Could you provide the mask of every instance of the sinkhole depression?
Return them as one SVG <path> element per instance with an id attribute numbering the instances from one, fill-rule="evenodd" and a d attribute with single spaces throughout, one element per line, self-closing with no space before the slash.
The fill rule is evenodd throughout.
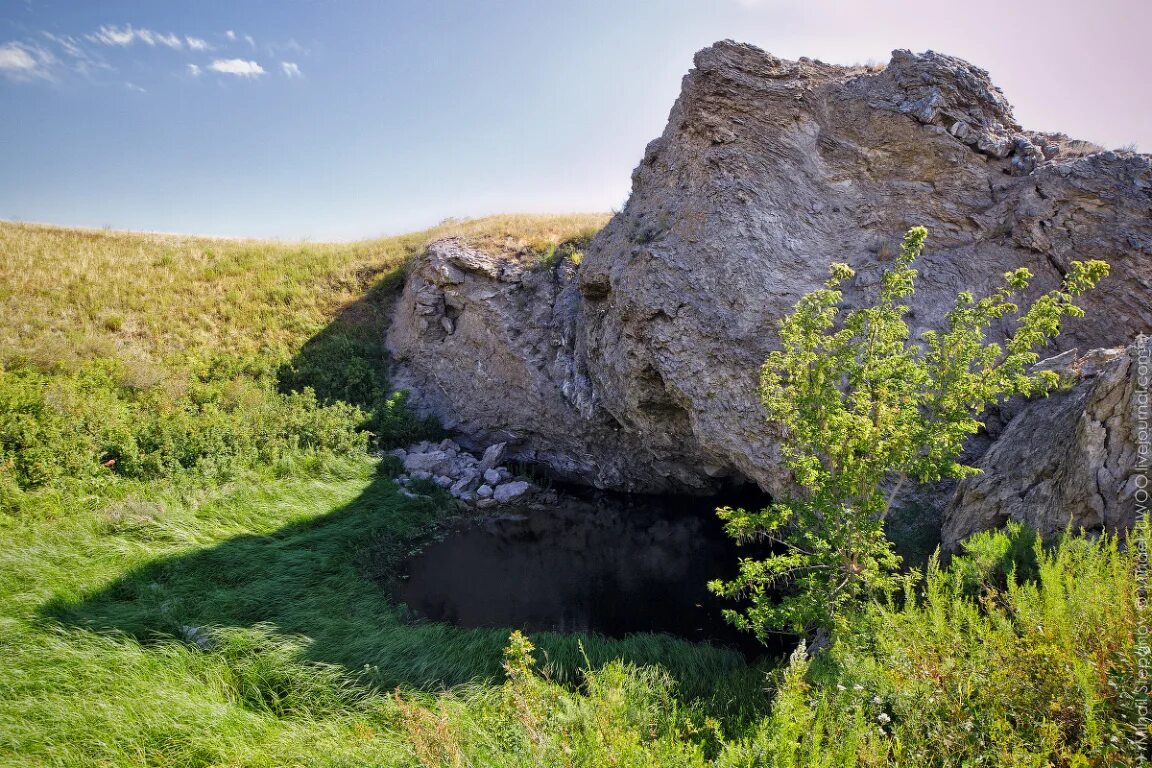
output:
<path id="1" fill-rule="evenodd" d="M 716 643 L 754 654 L 764 650 L 748 635 L 736 631 L 722 618 L 722 609 L 735 606 L 712 595 L 706 585 L 712 579 L 734 577 L 739 557 L 753 554 L 727 537 L 715 512 L 717 506 L 763 506 L 768 498 L 744 487 L 719 496 L 642 496 L 563 488 L 557 504 L 529 503 L 490 516 L 453 518 L 434 540 L 403 564 L 392 587 L 395 599 L 406 606 L 412 619 L 444 622 L 464 627 L 503 628 L 571 633 L 597 633 L 613 637 L 643 632 L 666 633 L 692 641 Z"/>

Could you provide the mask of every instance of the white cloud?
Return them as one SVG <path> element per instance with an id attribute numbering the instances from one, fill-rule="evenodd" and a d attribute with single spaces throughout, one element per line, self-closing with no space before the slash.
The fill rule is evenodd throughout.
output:
<path id="1" fill-rule="evenodd" d="M 265 70 L 257 62 L 241 59 L 217 59 L 212 62 L 207 69 L 220 73 L 246 77 L 256 77 L 264 74 Z"/>
<path id="2" fill-rule="evenodd" d="M 103 25 L 94 33 L 86 36 L 90 41 L 112 46 L 126 47 L 137 41 L 142 42 L 152 47 L 160 45 L 173 49 L 182 49 L 184 44 L 182 39 L 177 35 L 160 33 L 145 28 L 137 29 L 129 25 L 122 28 L 111 25 Z"/>
<path id="3" fill-rule="evenodd" d="M 244 38 L 249 44 L 252 48 L 256 48 L 256 43 L 254 39 L 251 35 L 245 35 Z"/>
<path id="4" fill-rule="evenodd" d="M 188 64 L 187 67 L 189 74 L 194 77 L 198 77 L 202 72 L 202 70 L 200 66 L 196 64 Z"/>
<path id="5" fill-rule="evenodd" d="M 234 41 L 238 38 L 233 30 L 227 30 L 225 33 L 226 38 L 230 41 Z"/>
<path id="6" fill-rule="evenodd" d="M 8 72 L 33 72 L 37 67 L 37 60 L 22 46 L 16 43 L 8 43 L 0 48 L 0 70 Z"/>
<path id="7" fill-rule="evenodd" d="M 114 68 L 105 61 L 99 53 L 94 53 L 86 46 L 82 40 L 70 35 L 57 35 L 43 30 L 40 34 L 59 48 L 65 59 L 65 66 L 82 75 L 88 76 L 97 70 L 113 70 Z"/>
<path id="8" fill-rule="evenodd" d="M 135 84 L 131 82 L 126 82 L 125 86 L 128 90 L 141 93 L 147 93 L 146 89 Z"/>
<path id="9" fill-rule="evenodd" d="M 113 26 L 101 26 L 97 32 L 87 36 L 89 40 L 107 45 L 128 46 L 136 39 L 136 32 L 130 26 L 122 30 Z"/>
<path id="10" fill-rule="evenodd" d="M 59 45 L 64 52 L 73 57 L 82 58 L 87 57 L 80 47 L 76 38 L 66 35 L 62 35 L 58 36 L 45 31 L 41 33 L 45 38 Z"/>
<path id="11" fill-rule="evenodd" d="M 290 78 L 298 78 L 303 76 L 298 64 L 293 62 L 281 61 L 281 68 L 284 75 Z"/>
<path id="12" fill-rule="evenodd" d="M 152 38 L 156 42 L 154 43 L 146 39 L 145 41 L 151 45 L 157 43 L 173 49 L 181 49 L 183 46 L 183 42 L 179 36 L 170 34 L 168 35 L 162 35 L 158 33 L 152 33 Z"/>
<path id="13" fill-rule="evenodd" d="M 54 57 L 47 51 L 37 47 L 17 42 L 10 42 L 0 46 L 0 73 L 13 80 L 51 79 L 50 67 L 55 61 Z"/>
<path id="14" fill-rule="evenodd" d="M 189 49 L 195 51 L 205 51 L 210 49 L 209 44 L 204 39 L 189 36 L 185 36 L 185 40 Z"/>

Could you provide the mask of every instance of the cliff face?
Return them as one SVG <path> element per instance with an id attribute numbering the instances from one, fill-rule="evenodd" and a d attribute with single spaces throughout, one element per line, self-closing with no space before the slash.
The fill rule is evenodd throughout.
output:
<path id="1" fill-rule="evenodd" d="M 922 224 L 931 231 L 913 311 L 918 330 L 937 326 L 959 290 L 988 291 L 1006 270 L 1025 265 L 1033 272 L 1036 293 L 1055 287 L 1071 259 L 1102 258 L 1112 265 L 1112 276 L 1090 297 L 1087 318 L 1071 322 L 1054 351 L 1123 345 L 1152 326 L 1152 162 L 1145 154 L 1101 152 L 1064 136 L 1023 131 L 985 72 L 953 57 L 898 51 L 883 71 L 786 61 L 746 45 L 724 42 L 699 52 L 663 135 L 650 144 L 635 171 L 630 202 L 597 237 L 578 269 L 568 265 L 543 273 L 481 255 L 457 243 L 436 244 L 412 272 L 389 339 L 402 379 L 430 409 L 481 440 L 504 439 L 521 458 L 545 462 L 567 477 L 622 490 L 704 490 L 726 475 L 750 479 L 772 493 L 788 487 L 771 425 L 765 425 L 755 388 L 759 365 L 773 345 L 777 319 L 824 279 L 830 261 L 848 261 L 858 272 L 846 298 L 853 303 L 874 286 L 908 227 Z"/>

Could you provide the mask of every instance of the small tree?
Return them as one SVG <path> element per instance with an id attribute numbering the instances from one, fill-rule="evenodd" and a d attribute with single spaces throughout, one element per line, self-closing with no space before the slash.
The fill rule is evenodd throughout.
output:
<path id="1" fill-rule="evenodd" d="M 1039 349 L 1059 334 L 1063 317 L 1083 315 L 1075 300 L 1108 274 L 1108 265 L 1102 261 L 1072 262 L 1061 288 L 1043 295 L 1022 313 L 1015 302 L 1032 277 L 1025 267 L 1005 274 L 1003 286 L 985 299 L 961 292 L 941 331 L 929 331 L 911 340 L 906 318 L 917 272 L 911 266 L 922 250 L 928 230 L 917 226 L 907 233 L 894 266 L 884 273 L 875 305 L 841 313 L 841 284 L 855 273 L 845 264 L 832 264 L 826 286 L 803 297 L 780 323 L 781 350 L 771 353 L 762 369 L 759 394 L 769 420 L 784 427 L 782 454 L 800 492 L 758 511 L 726 508 L 717 511 L 736 541 L 768 540 L 774 553 L 762 559 L 742 559 L 737 579 L 709 584 L 713 591 L 728 598 L 749 598 L 747 612 L 726 611 L 729 621 L 763 638 L 774 629 L 806 633 L 833 628 L 850 604 L 893 590 L 900 560 L 884 533 L 884 517 L 906 477 L 925 483 L 979 472 L 956 461 L 966 440 L 983 425 L 979 418 L 989 404 L 1017 395 L 1047 394 L 1058 382 L 1055 372 L 1031 370 Z M 985 340 L 993 322 L 1018 313 L 1014 331 L 1003 345 Z"/>

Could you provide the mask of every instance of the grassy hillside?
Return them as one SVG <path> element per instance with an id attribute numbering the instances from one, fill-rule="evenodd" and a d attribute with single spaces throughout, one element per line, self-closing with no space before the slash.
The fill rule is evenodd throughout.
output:
<path id="1" fill-rule="evenodd" d="M 553 216 L 509 215 L 446 223 L 422 232 L 375 240 L 337 244 L 222 239 L 75 229 L 0 222 L 0 310 L 7 321 L 0 328 L 0 362 L 9 368 L 14 360 L 26 360 L 42 367 L 54 367 L 97 356 L 117 356 L 132 360 L 164 361 L 185 354 L 201 355 L 224 351 L 232 354 L 291 353 L 334 318 L 340 309 L 362 298 L 368 289 L 381 283 L 394 284 L 406 262 L 431 239 L 458 235 L 481 248 L 513 252 L 542 252 L 567 240 L 590 236 L 607 222 L 607 214 Z"/>
<path id="2" fill-rule="evenodd" d="M 388 386 L 380 339 L 406 263 L 432 237 L 456 233 L 488 249 L 545 258 L 563 243 L 585 238 L 606 220 L 606 216 L 514 216 L 450 223 L 413 235 L 347 244 L 278 243 L 86 231 L 0 223 L 0 523 L 0 766 L 464 766 L 1137 765 L 1140 687 L 1137 549 L 1121 552 L 1114 541 L 1070 539 L 1052 553 L 1035 548 L 1024 531 L 981 537 L 946 570 L 934 569 L 896 604 L 869 606 L 823 658 L 749 666 L 732 652 L 649 634 L 620 640 L 546 634 L 509 641 L 509 633 L 409 622 L 383 589 L 395 563 L 430 533 L 451 507 L 443 495 L 414 500 L 396 493 L 389 464 L 372 457 L 371 443 L 405 443 L 437 429 L 412 417 Z"/>

